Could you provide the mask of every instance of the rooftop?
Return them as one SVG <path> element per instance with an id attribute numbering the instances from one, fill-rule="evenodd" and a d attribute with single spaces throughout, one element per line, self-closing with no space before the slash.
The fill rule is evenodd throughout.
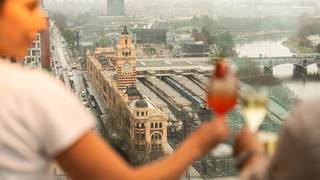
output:
<path id="1" fill-rule="evenodd" d="M 105 47 L 101 48 L 97 47 L 95 51 L 96 54 L 105 53 L 114 53 L 115 51 L 113 47 Z"/>
<path id="2" fill-rule="evenodd" d="M 202 57 L 204 58 L 171 58 L 151 59 L 138 59 L 137 62 L 137 71 L 141 71 L 160 70 L 167 70 L 178 69 L 182 70 L 189 69 L 195 69 L 212 70 L 213 66 L 210 63 L 210 58 L 206 57 Z"/>
<path id="3" fill-rule="evenodd" d="M 140 105 L 142 106 L 139 108 L 144 107 L 150 109 L 156 109 L 156 107 L 147 99 L 143 99 L 141 102 L 141 99 L 134 99 L 136 100 L 132 100 L 129 104 L 128 106 L 132 109 L 137 107 L 137 104 Z M 145 102 L 142 102 L 143 101 Z"/>

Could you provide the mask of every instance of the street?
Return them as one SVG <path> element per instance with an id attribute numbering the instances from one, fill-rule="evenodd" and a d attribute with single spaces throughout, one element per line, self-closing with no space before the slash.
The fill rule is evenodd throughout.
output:
<path id="1" fill-rule="evenodd" d="M 105 109 L 104 103 L 100 101 L 100 97 L 99 97 L 98 93 L 90 89 L 91 86 L 87 81 L 82 70 L 78 69 L 72 69 L 70 65 L 70 56 L 64 40 L 56 26 L 52 26 L 51 29 L 52 33 L 51 34 L 52 54 L 53 58 L 52 63 L 52 69 L 54 77 L 63 81 L 67 89 L 74 92 L 86 109 L 86 110 L 91 112 L 97 121 L 96 127 L 96 131 L 102 136 L 104 131 L 103 128 L 103 123 L 102 118 L 105 113 L 104 109 Z"/>

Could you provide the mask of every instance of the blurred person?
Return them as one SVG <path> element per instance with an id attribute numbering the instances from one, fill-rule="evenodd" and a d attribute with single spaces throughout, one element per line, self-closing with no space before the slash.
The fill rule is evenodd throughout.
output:
<path id="1" fill-rule="evenodd" d="M 74 95 L 66 90 L 61 83 L 55 81 L 48 75 L 38 72 L 25 70 L 20 66 L 1 61 L 0 66 L 0 173 L 0 180 L 14 180 L 18 179 L 29 180 L 48 180 L 53 178 L 53 162 L 57 162 L 72 178 L 77 180 L 136 179 L 165 180 L 178 179 L 192 162 L 213 148 L 228 137 L 229 131 L 225 119 L 221 117 L 205 124 L 188 137 L 180 146 L 174 154 L 164 159 L 142 167 L 132 167 L 123 160 L 114 150 L 92 131 L 95 126 L 94 117 L 87 113 Z M 0 0 L 0 55 L 21 59 L 25 54 L 26 50 L 32 43 L 37 31 L 45 29 L 45 22 L 37 0 Z"/>
<path id="2" fill-rule="evenodd" d="M 256 134 L 251 133 L 248 129 L 245 129 L 236 136 L 234 151 L 235 156 L 238 160 L 238 166 L 241 172 L 241 179 L 246 180 L 300 180 L 304 179 L 309 180 L 316 179 L 320 179 L 320 131 L 319 133 L 320 125 L 320 115 L 319 108 L 320 101 L 314 101 L 305 103 L 298 106 L 291 115 L 285 126 L 284 126 L 280 135 L 276 150 L 272 157 L 266 157 L 264 154 L 264 148 L 261 142 L 257 138 Z"/>

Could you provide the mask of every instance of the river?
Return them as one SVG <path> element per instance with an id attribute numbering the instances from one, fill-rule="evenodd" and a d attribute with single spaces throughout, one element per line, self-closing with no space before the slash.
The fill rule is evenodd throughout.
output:
<path id="1" fill-rule="evenodd" d="M 286 40 L 286 37 L 273 37 L 271 38 L 254 40 L 250 41 L 242 42 L 237 43 L 237 51 L 241 57 L 242 56 L 259 57 L 260 53 L 261 55 L 270 57 L 275 56 L 292 56 L 293 54 L 289 49 L 281 43 Z M 282 83 L 289 88 L 297 95 L 303 100 L 308 100 L 318 98 L 320 98 L 320 82 L 314 82 L 309 81 L 305 82 L 301 81 L 287 81 Z M 293 70 L 293 65 L 289 64 L 285 64 L 274 67 L 273 71 L 273 75 L 281 79 L 292 76 Z M 318 71 L 317 65 L 309 65 L 308 68 L 308 73 L 314 73 Z"/>

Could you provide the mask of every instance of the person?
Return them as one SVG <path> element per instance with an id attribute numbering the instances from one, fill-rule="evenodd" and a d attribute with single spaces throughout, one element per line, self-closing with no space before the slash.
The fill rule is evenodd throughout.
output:
<path id="1" fill-rule="evenodd" d="M 317 100 L 303 103 L 297 106 L 291 115 L 291 118 L 283 128 L 278 143 L 277 148 L 273 156 L 269 158 L 263 155 L 263 146 L 257 139 L 256 135 L 252 133 L 247 129 L 245 129 L 237 135 L 235 142 L 234 151 L 235 157 L 239 159 L 239 168 L 241 172 L 241 179 L 246 180 L 299 180 L 306 179 L 310 180 L 315 179 L 320 179 L 320 172 L 319 168 L 320 162 L 320 146 L 319 133 L 318 129 L 320 128 L 320 114 L 318 108 L 320 102 Z"/>
<path id="2" fill-rule="evenodd" d="M 66 90 L 61 83 L 57 82 L 47 75 L 39 72 L 24 70 L 21 66 L 0 61 L 0 68 L 0 156 L 0 180 L 7 180 L 23 179 L 28 180 L 41 180 L 53 178 L 52 165 L 55 161 L 73 179 L 81 180 L 136 179 L 162 180 L 178 179 L 192 162 L 213 148 L 228 137 L 229 131 L 225 119 L 220 117 L 205 124 L 188 137 L 172 155 L 160 161 L 140 167 L 132 167 L 127 163 L 91 129 L 95 127 L 94 118 L 87 113 L 74 95 Z M 45 22 L 37 0 L 0 0 L 0 55 L 20 59 L 25 55 L 26 50 L 31 44 L 37 32 L 45 29 Z"/>

